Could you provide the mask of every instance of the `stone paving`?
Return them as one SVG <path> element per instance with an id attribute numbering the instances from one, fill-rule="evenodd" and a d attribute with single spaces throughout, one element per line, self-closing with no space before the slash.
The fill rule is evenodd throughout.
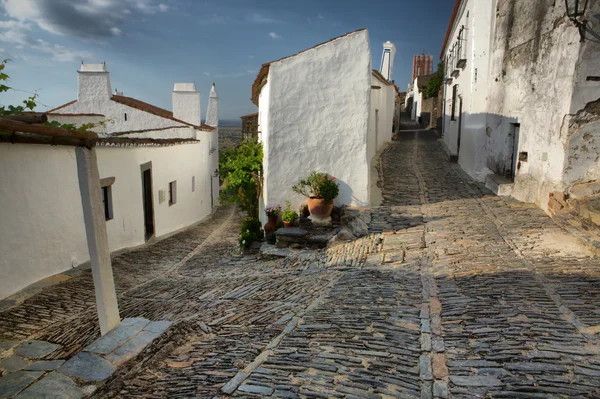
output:
<path id="1" fill-rule="evenodd" d="M 302 251 L 282 260 L 262 260 L 256 256 L 234 256 L 239 216 L 224 208 L 211 221 L 149 247 L 121 255 L 114 260 L 122 316 L 174 321 L 169 330 L 132 362 L 125 363 L 93 397 L 188 398 L 252 397 L 417 398 L 600 398 L 600 262 L 581 243 L 558 227 L 537 207 L 494 196 L 481 185 L 471 180 L 455 165 L 448 163 L 433 131 L 402 131 L 381 157 L 382 206 L 371 210 L 370 235 L 318 251 Z M 63 346 L 44 360 L 68 359 L 98 337 L 90 277 L 83 275 L 51 288 L 0 315 L 0 340 L 40 339 Z"/>

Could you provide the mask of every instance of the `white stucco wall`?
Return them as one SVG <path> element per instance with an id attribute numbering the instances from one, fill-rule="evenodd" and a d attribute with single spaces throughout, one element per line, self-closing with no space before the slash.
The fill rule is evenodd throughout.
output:
<path id="1" fill-rule="evenodd" d="M 106 119 L 103 115 L 86 115 L 76 116 L 70 115 L 48 114 L 48 121 L 55 121 L 61 124 L 73 124 L 77 127 L 87 124 L 92 124 L 95 126 L 88 130 L 101 134 L 106 134 L 106 127 L 104 123 Z"/>
<path id="2" fill-rule="evenodd" d="M 528 159 L 517 172 L 512 195 L 519 200 L 533 202 L 546 210 L 550 191 L 561 191 L 571 184 L 600 178 L 592 171 L 597 170 L 597 160 L 600 155 L 592 140 L 587 143 L 582 142 L 586 129 L 597 132 L 597 127 L 582 123 L 580 112 L 587 103 L 600 98 L 600 90 L 597 82 L 586 82 L 586 76 L 597 76 L 600 72 L 600 50 L 597 44 L 589 41 L 582 45 L 577 30 L 566 17 L 564 3 L 548 6 L 547 2 L 539 0 L 523 3 L 512 0 L 504 3 L 499 11 L 503 17 L 497 26 L 493 40 L 493 54 L 490 73 L 489 122 L 490 131 L 487 140 L 487 166 L 492 170 L 506 160 L 509 154 L 506 143 L 511 121 L 515 120 L 520 123 L 517 152 L 526 152 Z M 588 17 L 600 13 L 600 2 L 589 2 Z M 581 129 L 577 132 L 570 130 L 574 120 Z M 595 18 L 587 18 L 591 22 L 599 26 Z"/>
<path id="3" fill-rule="evenodd" d="M 444 129 L 444 141 L 451 153 L 459 156 L 459 164 L 467 173 L 476 179 L 481 181 L 485 180 L 487 173 L 485 169 L 485 154 L 486 140 L 488 81 L 490 58 L 490 45 L 491 35 L 493 31 L 496 7 L 496 1 L 480 1 L 468 0 L 462 2 L 444 53 L 449 56 L 451 47 L 457 40 L 461 27 L 466 26 L 466 66 L 460 70 L 459 76 L 452 79 L 452 82 L 445 87 L 445 108 L 443 117 Z M 456 120 L 451 120 L 453 86 L 458 84 L 456 111 Z M 460 154 L 458 154 L 459 101 L 462 97 L 462 131 L 460 139 Z M 452 72 L 451 68 L 448 73 Z"/>
<path id="4" fill-rule="evenodd" d="M 269 88 L 263 87 L 259 100 L 261 129 L 265 146 L 264 170 L 266 183 L 263 189 L 264 202 L 267 206 L 285 203 L 289 199 L 295 208 L 306 202 L 305 198 L 293 192 L 291 186 L 299 179 L 314 171 L 326 172 L 336 177 L 340 185 L 340 194 L 335 202 L 339 204 L 369 204 L 369 162 L 367 158 L 367 140 L 369 117 L 371 77 L 371 56 L 369 45 L 368 32 L 364 30 L 347 35 L 294 56 L 271 64 L 268 79 Z M 268 102 L 263 98 L 269 95 Z"/>
<path id="5" fill-rule="evenodd" d="M 374 75 L 372 77 L 372 86 L 381 87 L 378 89 L 371 88 L 371 99 L 369 121 L 368 146 L 368 160 L 373 163 L 373 158 L 376 154 L 385 144 L 390 142 L 393 134 L 392 130 L 395 110 L 395 90 L 393 86 L 386 84 Z"/>
<path id="6" fill-rule="evenodd" d="M 0 299 L 5 298 L 32 283 L 85 262 L 89 260 L 76 167 L 74 148 L 42 145 L 0 144 L 0 197 L 3 207 L 0 218 Z M 210 182 L 207 178 L 208 158 L 199 156 L 201 152 L 208 151 L 206 142 L 165 147 L 147 147 L 125 148 L 97 147 L 100 178 L 116 177 L 112 187 L 113 219 L 106 222 L 111 251 L 142 244 L 144 239 L 141 172 L 140 165 L 152 161 L 153 193 L 156 237 L 161 236 L 199 221 L 210 213 Z M 168 190 L 168 183 L 177 180 L 177 203 L 169 207 L 168 199 L 159 204 L 158 190 Z M 191 192 L 192 176 L 195 176 L 195 191 Z"/>
<path id="7" fill-rule="evenodd" d="M 173 117 L 196 126 L 201 125 L 201 103 L 200 92 L 196 88 L 195 83 L 175 83 L 173 92 L 172 93 L 172 101 Z"/>

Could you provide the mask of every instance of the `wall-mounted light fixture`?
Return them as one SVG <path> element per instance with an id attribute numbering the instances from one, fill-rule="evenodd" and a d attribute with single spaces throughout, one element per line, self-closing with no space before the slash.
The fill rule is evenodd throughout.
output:
<path id="1" fill-rule="evenodd" d="M 218 177 L 219 175 L 219 170 L 217 169 L 215 169 L 214 173 L 214 177 Z"/>
<path id="2" fill-rule="evenodd" d="M 586 26 L 586 22 L 584 16 L 589 0 L 565 0 L 565 4 L 567 15 L 573 24 L 578 28 L 580 36 L 580 42 L 585 42 Z"/>

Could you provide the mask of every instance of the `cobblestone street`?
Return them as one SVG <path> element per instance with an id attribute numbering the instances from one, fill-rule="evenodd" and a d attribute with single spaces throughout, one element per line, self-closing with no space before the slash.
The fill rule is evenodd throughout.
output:
<path id="1" fill-rule="evenodd" d="M 545 213 L 533 205 L 495 196 L 447 161 L 434 131 L 400 131 L 400 138 L 383 152 L 381 165 L 383 205 L 372 210 L 369 236 L 320 251 L 306 251 L 281 260 L 262 260 L 256 256 L 234 257 L 240 216 L 231 208 L 220 208 L 211 219 L 153 245 L 113 257 L 121 316 L 174 321 L 173 326 L 133 361 L 120 368 L 93 396 L 156 398 L 220 397 L 453 398 L 600 398 L 600 263 L 587 247 L 555 225 Z M 86 271 L 0 313 L 0 341 L 21 341 L 33 338 L 63 345 L 45 359 L 68 359 L 99 336 L 91 273 Z"/>

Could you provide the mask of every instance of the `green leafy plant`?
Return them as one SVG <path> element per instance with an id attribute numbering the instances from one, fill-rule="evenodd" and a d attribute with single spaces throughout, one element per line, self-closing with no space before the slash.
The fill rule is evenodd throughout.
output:
<path id="1" fill-rule="evenodd" d="M 37 106 L 38 93 L 32 93 L 29 97 L 22 101 L 22 105 L 0 105 L 0 116 L 15 115 L 20 115 L 26 112 L 32 112 Z M 44 125 L 70 130 L 76 130 L 82 132 L 86 132 L 98 125 L 92 123 L 84 124 L 79 127 L 73 124 L 62 124 L 56 121 L 45 122 Z M 17 90 L 7 85 L 10 76 L 4 72 L 4 71 L 10 59 L 5 59 L 0 62 L 0 93 L 8 92 L 10 90 Z M 99 125 L 106 123 L 107 122 L 100 122 Z"/>
<path id="2" fill-rule="evenodd" d="M 338 196 L 339 192 L 339 186 L 335 179 L 337 178 L 331 176 L 326 173 L 318 172 L 312 172 L 309 176 L 304 179 L 299 180 L 296 184 L 292 186 L 292 190 L 295 192 L 310 198 L 322 199 L 326 201 L 332 200 Z"/>
<path id="3" fill-rule="evenodd" d="M 230 148 L 219 153 L 219 172 L 224 181 L 224 186 L 220 194 L 220 201 L 222 204 L 231 203 L 235 203 L 248 213 L 249 217 L 258 218 L 258 200 L 261 194 L 261 182 L 260 177 L 262 170 L 262 163 L 263 155 L 262 144 L 258 142 L 257 138 L 250 138 L 245 140 L 240 146 Z"/>
<path id="4" fill-rule="evenodd" d="M 423 90 L 424 96 L 426 98 L 435 97 L 438 95 L 439 91 L 443 84 L 444 76 L 444 66 L 443 62 L 440 62 L 437 67 L 437 70 L 432 78 L 428 82 L 426 86 Z"/>
<path id="5" fill-rule="evenodd" d="M 294 223 L 299 217 L 297 212 L 291 209 L 291 203 L 288 201 L 286 201 L 286 209 L 283 211 L 282 216 L 282 221 L 285 222 L 290 223 Z"/>
<path id="6" fill-rule="evenodd" d="M 258 219 L 250 217 L 245 217 L 241 224 L 239 237 L 239 241 L 240 247 L 245 249 L 250 247 L 253 242 L 263 240 L 264 234 L 261 223 Z"/>

